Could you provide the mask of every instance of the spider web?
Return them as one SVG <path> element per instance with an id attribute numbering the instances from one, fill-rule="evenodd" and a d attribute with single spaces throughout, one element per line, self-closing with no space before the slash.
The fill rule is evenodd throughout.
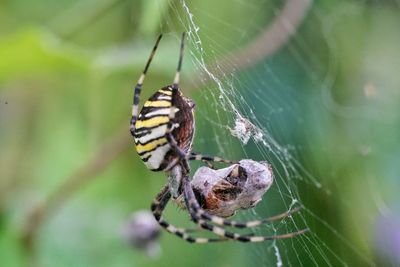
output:
<path id="1" fill-rule="evenodd" d="M 200 103 L 207 103 L 206 107 L 198 104 L 196 111 L 199 128 L 208 130 L 197 133 L 195 147 L 199 152 L 211 153 L 228 158 L 239 155 L 245 158 L 268 161 L 273 166 L 275 181 L 272 189 L 266 193 L 262 202 L 255 209 L 240 212 L 239 219 L 248 220 L 264 217 L 290 209 L 299 205 L 304 205 L 304 209 L 298 214 L 279 223 L 252 230 L 256 235 L 270 235 L 293 232 L 308 228 L 312 229 L 309 233 L 289 240 L 278 240 L 273 242 L 247 245 L 244 249 L 247 255 L 252 255 L 250 264 L 258 266 L 348 266 L 349 264 L 340 254 L 336 248 L 316 233 L 313 226 L 318 223 L 336 243 L 342 246 L 361 261 L 368 265 L 373 265 L 365 254 L 361 251 L 327 221 L 322 218 L 304 203 L 301 198 L 306 190 L 318 191 L 322 194 L 330 195 L 330 189 L 321 182 L 321 176 L 308 172 L 307 159 L 302 157 L 302 152 L 313 148 L 307 141 L 307 120 L 302 114 L 310 113 L 314 116 L 319 116 L 303 106 L 308 101 L 319 106 L 323 106 L 319 99 L 305 99 L 303 92 L 297 88 L 296 80 L 302 80 L 315 90 L 330 91 L 335 78 L 335 47 L 330 39 L 330 27 L 335 18 L 323 19 L 318 9 L 310 8 L 306 19 L 323 24 L 318 30 L 330 56 L 330 66 L 324 66 L 321 59 L 313 54 L 311 47 L 303 37 L 301 32 L 294 35 L 285 48 L 286 57 L 277 55 L 258 62 L 243 71 L 226 72 L 225 69 L 240 69 L 236 61 L 225 61 L 210 68 L 209 61 L 216 61 L 245 43 L 264 30 L 257 23 L 258 14 L 257 6 L 271 6 L 271 11 L 266 24 L 279 15 L 283 4 L 275 4 L 270 1 L 233 1 L 231 5 L 238 5 L 240 9 L 253 11 L 256 17 L 248 20 L 246 24 L 230 26 L 231 21 L 225 21 L 204 8 L 192 8 L 189 1 L 170 1 L 170 7 L 174 12 L 176 19 L 167 18 L 159 24 L 163 32 L 172 32 L 187 31 L 189 36 L 187 54 L 190 60 L 186 59 L 184 69 L 203 74 L 195 83 L 201 90 L 195 99 Z M 221 28 L 226 28 L 228 33 L 210 29 L 196 19 L 202 16 L 221 24 Z M 294 77 L 297 71 L 304 73 L 306 77 Z M 233 40 L 229 39 L 232 31 L 238 37 Z M 282 61 L 285 61 L 286 69 L 282 69 Z M 225 45 L 219 44 L 218 40 L 224 40 Z M 288 31 L 293 26 L 288 24 Z M 210 144 L 216 146 L 213 150 Z"/>

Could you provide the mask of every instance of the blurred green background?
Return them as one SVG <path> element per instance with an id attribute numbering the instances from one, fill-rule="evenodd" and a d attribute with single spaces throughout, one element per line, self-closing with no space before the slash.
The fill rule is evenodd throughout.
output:
<path id="1" fill-rule="evenodd" d="M 221 99 L 217 83 L 190 85 L 199 70 L 199 58 L 210 64 L 244 46 L 260 34 L 278 15 L 285 1 L 269 0 L 234 1 L 126 0 L 71 0 L 51 1 L 1 0 L 0 8 L 0 266 L 222 266 L 325 266 L 400 266 L 400 181 L 399 176 L 400 154 L 400 5 L 399 1 L 315 1 L 294 36 L 276 53 L 245 69 L 221 78 L 225 91 L 238 110 L 268 135 L 265 140 L 278 142 L 279 146 L 258 143 L 253 140 L 244 145 L 230 133 L 235 117 Z M 229 243 L 206 245 L 190 245 L 165 232 L 161 238 L 162 255 L 154 260 L 127 245 L 120 234 L 132 211 L 149 208 L 152 199 L 165 182 L 165 174 L 148 172 L 134 151 L 128 128 L 133 88 L 158 33 L 166 32 L 144 85 L 142 101 L 157 89 L 171 82 L 177 60 L 180 31 L 191 31 L 183 69 L 183 91 L 197 102 L 196 150 L 235 159 L 246 158 L 270 161 L 276 169 L 276 183 L 257 208 L 238 215 L 242 220 L 282 213 L 295 198 L 305 206 L 300 219 L 277 225 L 280 234 L 308 226 L 312 232 L 296 239 L 258 244 Z M 187 213 L 170 206 L 165 216 L 178 225 L 189 225 Z M 199 27 L 202 52 L 195 42 L 194 26 Z M 274 234 L 273 228 L 267 227 L 260 234 Z"/>

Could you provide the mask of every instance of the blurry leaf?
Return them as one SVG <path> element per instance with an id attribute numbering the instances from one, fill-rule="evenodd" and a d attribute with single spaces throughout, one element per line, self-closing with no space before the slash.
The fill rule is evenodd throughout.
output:
<path id="1" fill-rule="evenodd" d="M 0 80 L 21 75 L 28 75 L 50 72 L 59 72 L 68 69 L 76 71 L 87 71 L 89 60 L 89 56 L 81 51 L 70 46 L 60 43 L 58 39 L 48 33 L 36 28 L 32 28 L 14 33 L 0 40 Z"/>
<path id="2" fill-rule="evenodd" d="M 139 22 L 139 31 L 143 34 L 150 36 L 156 34 L 160 28 L 161 22 L 166 14 L 168 9 L 170 0 L 142 0 L 141 2 L 142 8 L 140 12 L 141 16 Z"/>

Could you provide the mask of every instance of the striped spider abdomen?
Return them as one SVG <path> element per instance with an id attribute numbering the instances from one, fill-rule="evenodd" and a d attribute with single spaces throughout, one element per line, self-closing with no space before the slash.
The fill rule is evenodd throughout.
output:
<path id="1" fill-rule="evenodd" d="M 149 169 L 153 171 L 165 171 L 170 169 L 179 161 L 179 157 L 172 148 L 168 140 L 168 124 L 171 123 L 171 133 L 178 146 L 183 152 L 187 153 L 191 151 L 194 134 L 194 102 L 190 99 L 185 97 L 179 89 L 174 97 L 171 86 L 166 86 L 156 92 L 145 102 L 136 122 L 134 138 L 136 149 L 139 155 Z M 170 112 L 174 112 L 174 122 L 170 121 Z"/>

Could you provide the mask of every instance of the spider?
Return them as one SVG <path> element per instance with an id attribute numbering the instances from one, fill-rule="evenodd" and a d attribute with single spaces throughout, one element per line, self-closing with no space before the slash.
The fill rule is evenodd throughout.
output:
<path id="1" fill-rule="evenodd" d="M 211 162 L 220 162 L 233 164 L 236 162 L 222 158 L 199 154 L 192 151 L 192 146 L 195 128 L 194 113 L 195 103 L 184 95 L 179 87 L 180 75 L 184 51 L 185 33 L 181 37 L 180 53 L 175 76 L 172 85 L 168 85 L 155 92 L 144 104 L 139 114 L 140 92 L 147 72 L 163 34 L 158 37 L 142 73 L 134 89 L 132 116 L 130 123 L 130 131 L 134 139 L 137 153 L 150 171 L 165 171 L 168 176 L 168 182 L 161 190 L 152 203 L 151 210 L 159 225 L 182 239 L 192 243 L 205 243 L 230 240 L 234 240 L 242 242 L 256 242 L 293 237 L 304 233 L 307 229 L 287 234 L 270 236 L 255 236 L 251 234 L 241 234 L 225 230 L 224 226 L 236 228 L 249 228 L 291 215 L 290 212 L 257 221 L 252 221 L 244 223 L 226 219 L 209 213 L 202 209 L 197 200 L 189 179 L 189 160 L 199 160 L 211 165 Z M 218 238 L 194 237 L 189 230 L 175 227 L 162 218 L 163 211 L 171 197 L 175 199 L 182 195 L 186 208 L 192 219 L 200 228 L 214 233 Z"/>

